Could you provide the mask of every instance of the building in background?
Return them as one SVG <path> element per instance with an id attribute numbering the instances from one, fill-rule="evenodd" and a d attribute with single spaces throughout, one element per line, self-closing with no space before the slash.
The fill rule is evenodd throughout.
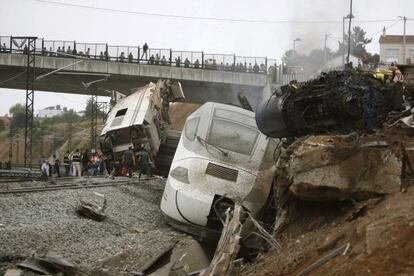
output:
<path id="1" fill-rule="evenodd" d="M 414 35 L 406 35 L 406 39 L 405 60 L 404 62 L 404 56 L 403 52 L 404 47 L 403 40 L 403 35 L 386 35 L 385 29 L 379 40 L 380 48 L 380 62 L 384 63 L 389 64 L 393 62 L 399 64 L 405 64 L 414 63 Z"/>
<path id="2" fill-rule="evenodd" d="M 47 107 L 39 111 L 37 117 L 42 118 L 49 118 L 60 115 L 68 110 L 66 109 L 68 108 L 64 107 L 63 106 L 63 110 L 60 105 L 55 105 L 57 106 L 53 106 Z"/>

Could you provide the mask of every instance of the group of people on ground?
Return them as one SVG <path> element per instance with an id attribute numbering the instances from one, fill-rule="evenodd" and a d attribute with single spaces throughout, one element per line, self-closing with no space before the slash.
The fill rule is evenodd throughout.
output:
<path id="1" fill-rule="evenodd" d="M 114 162 L 114 165 L 110 164 L 105 156 L 97 153 L 94 149 L 90 153 L 88 149 L 86 149 L 82 152 L 78 149 L 71 153 L 68 151 L 63 155 L 63 165 L 56 155 L 53 155 L 51 163 L 44 155 L 39 159 L 39 165 L 42 175 L 42 180 L 47 181 L 51 176 L 61 177 L 61 165 L 64 167 L 65 176 L 71 176 L 78 177 L 96 175 L 105 175 L 105 169 L 107 173 L 112 179 L 116 176 L 127 176 L 132 177 L 134 169 L 138 163 L 139 175 L 140 179 L 142 174 L 149 176 L 153 176 L 153 165 L 150 160 L 149 154 L 142 144 L 135 152 L 131 147 L 122 154 L 122 158 Z"/>
<path id="2" fill-rule="evenodd" d="M 9 170 L 11 170 L 11 162 L 9 161 L 4 162 L 4 163 L 0 161 L 0 169 Z"/>
<path id="3" fill-rule="evenodd" d="M 138 168 L 139 173 L 138 176 L 140 180 L 143 173 L 148 177 L 153 177 L 154 166 L 150 159 L 149 152 L 145 149 L 144 145 L 142 145 L 134 151 L 132 147 L 130 147 L 125 151 L 124 151 L 121 159 L 115 161 L 114 166 L 110 174 L 112 178 L 123 175 L 130 177 L 132 177 L 134 172 L 134 168 Z"/>
<path id="4" fill-rule="evenodd" d="M 97 175 L 98 173 L 103 174 L 104 168 L 102 161 L 101 163 L 102 157 L 98 153 L 92 150 L 90 154 L 87 148 L 82 154 L 78 148 L 75 152 L 66 151 L 66 152 L 63 156 L 63 165 L 66 176 L 72 175 L 73 176 L 84 176 Z M 46 180 L 54 175 L 57 177 L 61 177 L 61 169 L 62 163 L 60 159 L 54 154 L 52 158 L 52 163 L 50 163 L 48 159 L 43 156 L 39 159 L 39 164 L 42 174 L 42 179 Z"/>

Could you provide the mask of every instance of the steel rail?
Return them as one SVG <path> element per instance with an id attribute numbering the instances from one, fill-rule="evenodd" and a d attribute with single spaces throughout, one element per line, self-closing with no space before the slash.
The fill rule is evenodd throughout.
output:
<path id="1" fill-rule="evenodd" d="M 141 180 L 138 182 L 132 182 L 128 180 L 119 181 L 115 183 L 95 184 L 81 185 L 77 184 L 61 185 L 53 185 L 42 187 L 31 187 L 17 188 L 5 190 L 0 190 L 0 194 L 13 194 L 24 193 L 37 192 L 52 191 L 70 189 L 83 189 L 96 188 L 109 187 L 121 185 L 135 184 L 136 183 L 146 182 L 149 180 L 145 179 L 147 180 Z"/>

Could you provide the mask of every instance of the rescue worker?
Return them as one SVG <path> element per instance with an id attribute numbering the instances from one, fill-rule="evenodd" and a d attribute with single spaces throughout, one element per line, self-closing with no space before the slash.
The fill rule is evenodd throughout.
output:
<path id="1" fill-rule="evenodd" d="M 148 152 L 146 150 L 142 144 L 141 146 L 137 153 L 139 165 L 139 179 L 141 179 L 141 177 L 142 173 L 143 173 L 149 177 L 150 176 L 152 176 L 152 169 Z"/>
<path id="2" fill-rule="evenodd" d="M 125 167 L 127 171 L 129 177 L 131 178 L 132 176 L 132 169 L 135 164 L 134 153 L 131 146 L 123 153 L 123 160 L 122 160 Z"/>
<path id="3" fill-rule="evenodd" d="M 88 149 L 85 149 L 84 154 L 83 152 L 81 160 L 82 168 L 82 175 L 84 175 L 88 176 L 89 174 L 88 170 L 88 166 L 90 161 L 90 158 Z"/>
<path id="4" fill-rule="evenodd" d="M 70 170 L 70 153 L 68 149 L 64 155 L 63 160 L 63 164 L 65 168 L 65 176 L 69 176 Z"/>
<path id="5" fill-rule="evenodd" d="M 76 176 L 82 177 L 81 170 L 81 165 L 80 167 L 81 159 L 81 154 L 79 149 L 76 149 L 75 153 L 72 156 L 72 170 L 74 178 Z"/>
<path id="6" fill-rule="evenodd" d="M 60 170 L 60 160 L 55 156 L 57 155 L 53 155 L 54 164 L 53 169 L 54 167 L 54 173 L 58 176 L 56 177 L 61 177 Z"/>

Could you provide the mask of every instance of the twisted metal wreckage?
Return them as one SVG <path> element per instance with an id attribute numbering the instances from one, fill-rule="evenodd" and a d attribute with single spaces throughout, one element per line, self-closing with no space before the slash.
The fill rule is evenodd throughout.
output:
<path id="1" fill-rule="evenodd" d="M 406 86 L 412 83 L 412 79 L 405 73 L 413 71 L 402 68 L 405 78 L 404 82 L 393 82 L 392 78 L 383 80 L 375 78 L 373 72 L 365 72 L 358 70 L 335 71 L 324 73 L 319 77 L 303 83 L 292 82 L 273 94 L 270 98 L 259 105 L 256 111 L 256 121 L 259 129 L 268 136 L 279 138 L 285 141 L 278 159 L 275 177 L 274 195 L 277 213 L 274 233 L 278 233 L 289 220 L 297 199 L 317 201 L 359 200 L 389 194 L 394 194 L 404 190 L 407 184 L 406 177 L 412 175 L 410 144 L 413 128 L 407 121 L 411 117 L 411 90 Z"/>

